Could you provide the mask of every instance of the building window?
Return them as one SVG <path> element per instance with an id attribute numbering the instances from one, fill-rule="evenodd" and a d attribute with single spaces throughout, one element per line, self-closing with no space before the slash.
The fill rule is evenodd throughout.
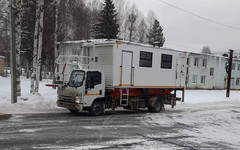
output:
<path id="1" fill-rule="evenodd" d="M 198 67 L 199 62 L 199 58 L 194 58 L 194 66 L 197 66 Z"/>
<path id="2" fill-rule="evenodd" d="M 238 64 L 238 70 L 240 70 L 240 64 Z"/>
<path id="3" fill-rule="evenodd" d="M 205 82 L 206 76 L 204 75 L 202 76 L 201 77 L 201 84 L 205 84 Z"/>
<path id="4" fill-rule="evenodd" d="M 231 85 L 234 85 L 234 78 L 231 78 Z"/>
<path id="5" fill-rule="evenodd" d="M 202 66 L 203 67 L 207 67 L 207 59 L 203 59 Z"/>
<path id="6" fill-rule="evenodd" d="M 140 62 L 139 66 L 142 67 L 152 67 L 152 57 L 153 53 L 149 52 L 145 52 L 141 51 L 140 54 Z"/>
<path id="7" fill-rule="evenodd" d="M 192 83 L 197 84 L 198 75 L 197 77 L 197 75 L 193 75 Z"/>
<path id="8" fill-rule="evenodd" d="M 189 67 L 190 58 L 187 58 L 187 64 Z"/>
<path id="9" fill-rule="evenodd" d="M 237 78 L 236 81 L 236 85 L 238 85 L 239 87 L 240 83 L 240 78 Z"/>
<path id="10" fill-rule="evenodd" d="M 162 54 L 161 59 L 161 68 L 167 69 L 171 69 L 172 67 L 172 55 Z"/>
<path id="11" fill-rule="evenodd" d="M 210 76 L 214 76 L 214 68 L 210 68 Z"/>
<path id="12" fill-rule="evenodd" d="M 236 64 L 234 63 L 232 63 L 232 70 L 235 70 Z"/>

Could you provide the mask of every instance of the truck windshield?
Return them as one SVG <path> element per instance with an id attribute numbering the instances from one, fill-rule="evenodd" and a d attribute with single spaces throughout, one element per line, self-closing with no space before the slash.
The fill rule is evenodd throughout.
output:
<path id="1" fill-rule="evenodd" d="M 77 70 L 73 70 L 75 71 L 72 71 L 69 82 L 69 86 L 72 87 L 78 87 L 82 86 L 85 76 L 84 77 L 85 73 L 84 71 Z"/>

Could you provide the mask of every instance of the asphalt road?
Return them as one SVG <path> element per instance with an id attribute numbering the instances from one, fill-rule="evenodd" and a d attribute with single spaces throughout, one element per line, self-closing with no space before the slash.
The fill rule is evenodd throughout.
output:
<path id="1" fill-rule="evenodd" d="M 95 117 L 91 116 L 87 113 L 81 113 L 77 116 L 67 112 L 46 114 L 32 114 L 12 115 L 9 119 L 0 121 L 0 150 L 9 149 L 87 149 L 161 149 L 159 148 L 173 149 L 232 149 L 220 143 L 200 143 L 187 139 L 191 137 L 179 135 L 179 130 L 192 128 L 190 126 L 179 124 L 169 127 L 163 127 L 158 124 L 146 122 L 146 117 L 147 111 L 143 110 L 138 112 L 132 111 L 117 111 L 115 112 L 111 111 L 102 116 Z M 175 111 L 166 111 L 165 113 L 171 116 L 171 113 L 179 113 Z M 159 137 L 159 135 L 172 135 L 168 136 Z"/>

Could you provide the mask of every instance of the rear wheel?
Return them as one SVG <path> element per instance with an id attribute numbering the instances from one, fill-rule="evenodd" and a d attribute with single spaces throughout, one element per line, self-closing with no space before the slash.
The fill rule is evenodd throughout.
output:
<path id="1" fill-rule="evenodd" d="M 69 109 L 70 112 L 74 114 L 78 114 L 79 112 L 79 110 L 77 110 Z"/>
<path id="2" fill-rule="evenodd" d="M 152 107 L 153 112 L 160 112 L 161 110 L 161 106 L 162 108 L 160 100 L 157 100 L 155 103 L 154 107 Z"/>
<path id="3" fill-rule="evenodd" d="M 89 112 L 91 112 L 89 113 L 95 116 L 98 116 L 102 114 L 103 114 L 104 110 L 103 106 L 103 102 L 99 101 L 94 101 L 91 107 L 90 108 Z"/>
<path id="4" fill-rule="evenodd" d="M 162 103 L 160 99 L 158 97 L 153 107 L 148 107 L 148 111 L 151 112 L 160 112 L 162 109 Z"/>

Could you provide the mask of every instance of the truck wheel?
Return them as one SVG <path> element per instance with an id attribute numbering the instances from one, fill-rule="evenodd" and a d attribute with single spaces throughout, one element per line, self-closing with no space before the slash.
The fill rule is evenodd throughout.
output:
<path id="1" fill-rule="evenodd" d="M 78 114 L 79 110 L 77 110 L 69 109 L 70 112 L 74 114 Z"/>
<path id="2" fill-rule="evenodd" d="M 99 115 L 103 114 L 104 110 L 103 106 L 103 102 L 99 101 L 94 101 L 94 102 L 90 108 L 89 112 L 91 112 L 89 113 L 95 116 L 99 116 Z"/>
<path id="3" fill-rule="evenodd" d="M 154 107 L 152 107 L 150 108 L 150 112 L 160 112 L 162 108 L 162 105 L 161 100 L 158 99 L 155 103 Z"/>

